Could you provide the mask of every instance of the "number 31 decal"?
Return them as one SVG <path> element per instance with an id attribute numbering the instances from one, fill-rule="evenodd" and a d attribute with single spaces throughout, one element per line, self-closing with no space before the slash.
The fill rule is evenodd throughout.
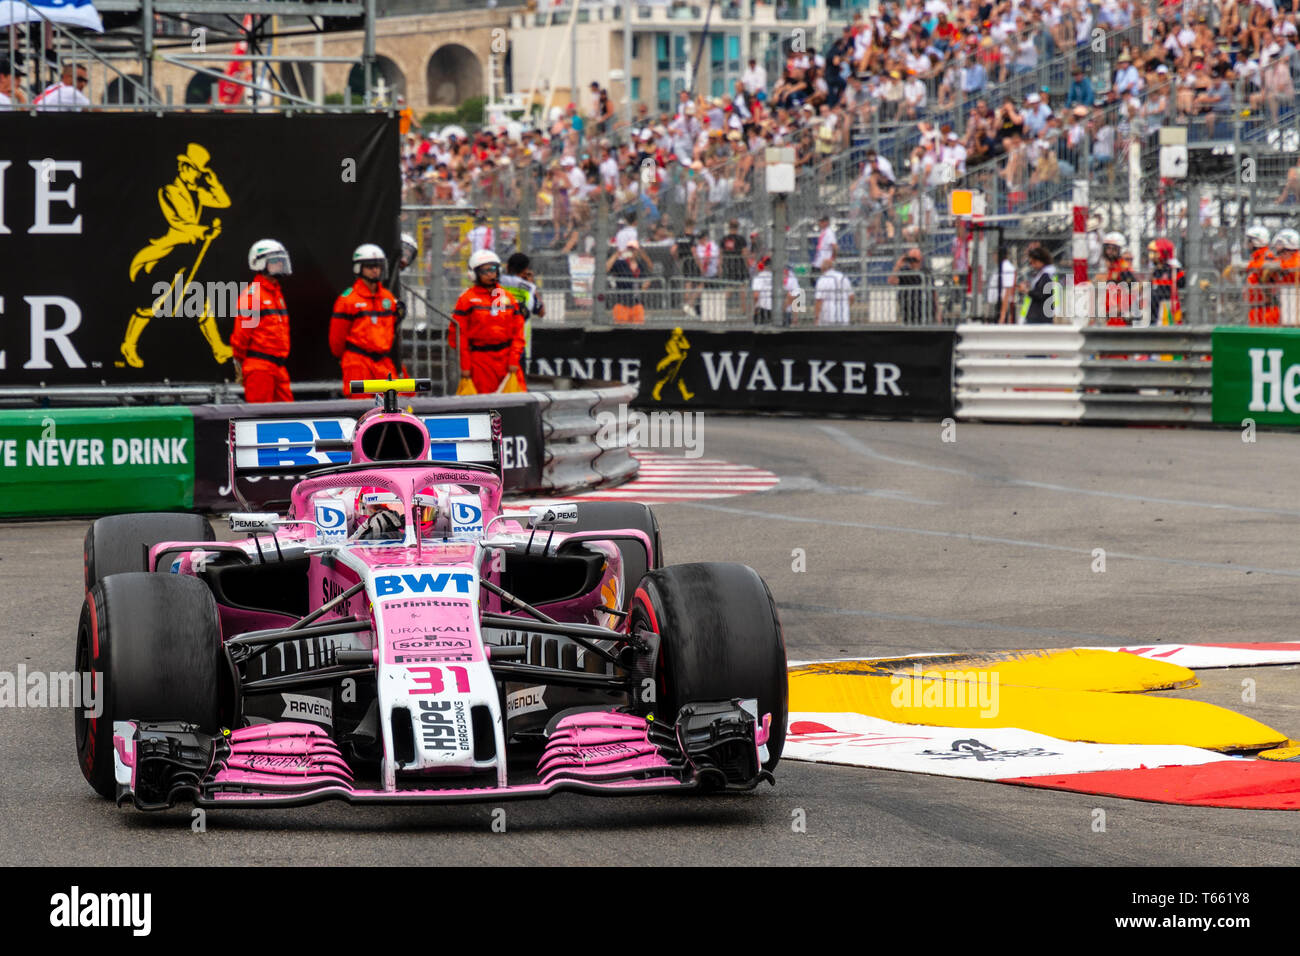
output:
<path id="1" fill-rule="evenodd" d="M 468 693 L 470 689 L 467 668 L 459 666 L 448 666 L 444 668 L 433 666 L 424 667 L 408 667 L 407 669 L 415 683 L 424 686 L 411 689 L 410 694 L 439 694 L 445 692 L 445 686 L 442 671 L 446 670 L 451 672 L 455 679 L 455 692 L 460 693 Z"/>

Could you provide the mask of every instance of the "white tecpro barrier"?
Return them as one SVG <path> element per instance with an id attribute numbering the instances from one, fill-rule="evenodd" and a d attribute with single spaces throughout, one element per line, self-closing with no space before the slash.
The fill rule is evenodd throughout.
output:
<path id="1" fill-rule="evenodd" d="M 954 357 L 955 417 L 970 420 L 1041 421 L 1135 421 L 1210 422 L 1210 330 L 1175 327 L 1112 327 L 1075 324 L 1039 325 L 992 325 L 973 323 L 958 326 Z"/>
<path id="2" fill-rule="evenodd" d="M 957 326 L 954 381 L 957 417 L 964 419 L 1007 420 L 1081 420 L 1085 414 L 1081 396 L 1084 336 L 1080 325 L 992 325 L 972 323 Z"/>

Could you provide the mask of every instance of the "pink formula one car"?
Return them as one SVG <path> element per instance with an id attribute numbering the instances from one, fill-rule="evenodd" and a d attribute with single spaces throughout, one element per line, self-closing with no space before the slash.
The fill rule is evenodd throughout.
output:
<path id="1" fill-rule="evenodd" d="M 614 794 L 686 790 L 748 790 L 772 776 L 785 736 L 787 683 L 783 635 L 771 593 L 756 571 L 739 564 L 708 563 L 663 567 L 656 519 L 644 504 L 595 502 L 535 507 L 513 516 L 502 512 L 498 417 L 489 413 L 423 419 L 397 410 L 396 392 L 424 384 L 353 383 L 384 398 L 355 422 L 339 420 L 332 440 L 329 420 L 303 423 L 306 448 L 285 440 L 285 421 L 275 422 L 276 441 L 259 441 L 259 422 L 231 424 L 231 477 L 320 464 L 295 486 L 287 516 L 248 512 L 230 515 L 231 528 L 247 539 L 218 543 L 205 517 L 181 514 L 123 514 L 94 521 L 85 540 L 86 595 L 77 633 L 77 670 L 91 671 L 103 710 L 97 719 L 76 711 L 77 750 L 84 776 L 100 795 L 150 810 L 187 800 L 204 807 L 292 805 L 337 798 L 355 803 L 487 801 L 546 796 L 561 790 Z"/>

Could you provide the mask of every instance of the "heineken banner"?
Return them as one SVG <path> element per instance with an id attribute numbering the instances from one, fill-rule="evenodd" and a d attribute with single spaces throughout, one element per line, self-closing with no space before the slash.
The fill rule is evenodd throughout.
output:
<path id="1" fill-rule="evenodd" d="M 139 510 L 153 511 L 191 508 L 193 503 L 195 451 L 193 417 L 188 409 L 148 408 L 102 409 L 0 410 L 0 516 L 41 515 L 96 515 Z"/>
<path id="2" fill-rule="evenodd" d="M 549 328 L 534 324 L 529 373 L 569 377 L 580 380 L 610 380 L 639 385 L 638 404 L 644 407 L 700 408 L 858 414 L 898 417 L 941 418 L 952 414 L 952 361 L 954 337 L 953 329 L 866 330 L 862 329 L 758 330 L 616 329 L 605 331 Z"/>
<path id="3" fill-rule="evenodd" d="M 365 241 L 396 253 L 400 190 L 397 156 L 397 120 L 380 115 L 114 114 L 0 113 L 0 385 L 132 384 L 234 380 L 229 342 L 234 323 L 257 320 L 236 316 L 238 296 L 252 277 L 247 258 L 252 242 L 277 238 L 289 251 L 292 271 L 282 282 L 290 316 L 292 343 L 289 370 L 293 379 L 328 380 L 341 374 L 326 341 L 334 298 L 352 283 L 351 251 Z"/>
<path id="4" fill-rule="evenodd" d="M 1239 425 L 1248 418 L 1259 424 L 1300 426 L 1300 329 L 1245 327 L 1215 328 L 1212 334 L 1212 417 L 1215 422 Z"/>

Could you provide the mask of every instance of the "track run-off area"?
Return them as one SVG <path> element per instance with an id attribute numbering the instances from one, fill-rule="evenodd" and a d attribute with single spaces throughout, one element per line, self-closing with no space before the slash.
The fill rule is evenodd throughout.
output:
<path id="1" fill-rule="evenodd" d="M 779 605 L 791 661 L 893 659 L 922 654 L 952 654 L 962 667 L 1005 651 L 1205 644 L 1282 644 L 1300 641 L 1292 608 L 1300 581 L 1300 436 L 1262 431 L 1245 443 L 1238 431 L 876 422 L 706 415 L 700 466 L 668 460 L 671 448 L 648 453 L 643 496 L 655 504 L 668 563 L 739 560 L 765 577 Z M 296 810 L 209 812 L 199 833 L 187 807 L 152 815 L 114 808 L 94 795 L 76 767 L 71 714 L 66 709 L 0 707 L 0 864 L 383 864 L 398 860 L 461 864 L 526 864 L 1247 865 L 1292 864 L 1300 855 L 1300 823 L 1295 813 L 1170 804 L 994 782 L 1016 773 L 970 778 L 915 771 L 783 760 L 774 786 L 745 796 L 608 799 L 567 796 L 505 808 L 505 833 L 493 829 L 493 805 L 378 809 L 328 805 Z M 83 520 L 0 524 L 0 671 L 70 671 L 82 587 Z M 1157 668 L 1124 678 L 1150 687 L 1116 686 L 1117 696 L 1218 705 L 1245 722 L 1300 737 L 1300 665 L 1193 669 L 1190 680 Z M 953 759 L 981 764 L 978 730 L 966 734 Z"/>

